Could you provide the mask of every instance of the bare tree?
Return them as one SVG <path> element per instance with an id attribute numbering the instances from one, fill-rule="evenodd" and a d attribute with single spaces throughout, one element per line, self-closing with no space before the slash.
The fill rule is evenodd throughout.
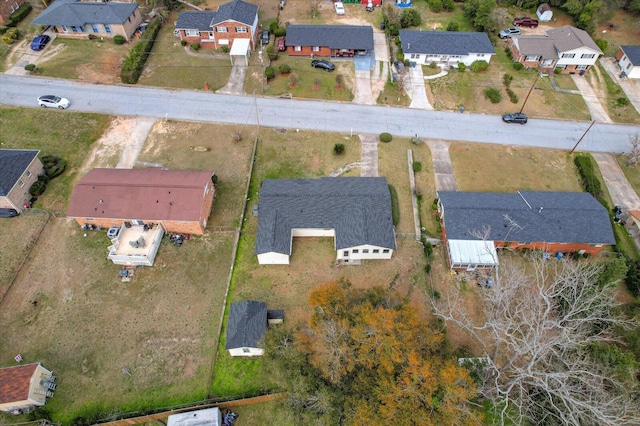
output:
<path id="1" fill-rule="evenodd" d="M 627 155 L 627 160 L 628 166 L 633 166 L 637 165 L 637 164 L 640 159 L 640 136 L 637 132 L 629 137 L 629 141 L 631 145 L 631 149 Z"/>
<path id="2" fill-rule="evenodd" d="M 454 289 L 431 301 L 436 315 L 466 331 L 482 348 L 482 355 L 490 359 L 480 393 L 493 401 L 502 424 L 509 419 L 516 424 L 526 423 L 525 418 L 531 424 L 640 425 L 640 408 L 638 404 L 634 371 L 616 372 L 593 356 L 593 347 L 615 341 L 615 327 L 634 327 L 634 321 L 618 314 L 614 283 L 598 283 L 602 267 L 594 262 L 550 261 L 535 258 L 531 264 L 516 266 L 516 262 L 503 261 L 500 276 L 492 289 L 482 290 L 482 305 L 474 308 L 463 299 L 464 293 Z M 482 311 L 484 322 L 477 321 L 475 311 Z"/>

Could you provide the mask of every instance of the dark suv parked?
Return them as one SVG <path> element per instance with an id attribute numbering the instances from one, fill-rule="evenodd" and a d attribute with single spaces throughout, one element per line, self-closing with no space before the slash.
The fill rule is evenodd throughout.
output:
<path id="1" fill-rule="evenodd" d="M 261 41 L 262 45 L 268 45 L 270 41 L 270 32 L 267 30 L 263 30 L 261 36 Z"/>
<path id="2" fill-rule="evenodd" d="M 331 62 L 326 60 L 313 60 L 311 63 L 311 67 L 323 69 L 326 71 L 332 71 L 335 69 L 335 65 Z"/>
<path id="3" fill-rule="evenodd" d="M 523 113 L 511 113 L 509 114 L 505 114 L 501 117 L 505 123 L 513 123 L 526 124 L 528 120 L 527 115 Z"/>

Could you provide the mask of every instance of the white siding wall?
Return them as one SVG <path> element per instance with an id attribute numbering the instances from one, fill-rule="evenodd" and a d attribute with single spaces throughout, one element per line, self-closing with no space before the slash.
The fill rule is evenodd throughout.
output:
<path id="1" fill-rule="evenodd" d="M 257 254 L 259 265 L 270 264 L 280 264 L 289 265 L 289 256 L 281 253 L 269 252 L 270 253 Z"/>
<path id="2" fill-rule="evenodd" d="M 560 58 L 557 61 L 556 66 L 575 65 L 594 65 L 598 58 L 599 54 L 590 49 L 584 48 L 581 48 L 572 50 L 568 51 L 559 53 Z M 581 54 L 592 54 L 595 56 L 592 58 L 581 58 Z M 573 54 L 576 55 L 572 58 L 562 58 L 562 54 Z"/>
<path id="3" fill-rule="evenodd" d="M 250 357 L 258 356 L 262 356 L 264 353 L 264 349 L 258 348 L 246 348 L 250 351 L 249 352 L 245 352 L 243 348 L 236 348 L 232 349 L 228 349 L 231 356 Z"/>
<path id="4" fill-rule="evenodd" d="M 634 67 L 629 60 L 629 58 L 625 55 L 619 60 L 619 65 L 622 71 L 624 71 L 629 78 L 640 78 L 640 67 Z"/>
<path id="5" fill-rule="evenodd" d="M 337 260 L 354 260 L 377 259 L 391 259 L 394 250 L 371 245 L 364 245 L 341 249 L 337 251 Z M 377 250 L 377 254 L 373 252 Z"/>
<path id="6" fill-rule="evenodd" d="M 442 55 L 412 54 L 407 54 L 404 59 L 424 65 L 428 65 L 434 62 L 438 64 L 445 62 L 451 66 L 456 67 L 459 62 L 463 62 L 468 66 L 477 60 L 482 60 L 489 63 L 492 55 L 490 54 L 472 54 L 460 56 Z"/>
<path id="7" fill-rule="evenodd" d="M 311 228 L 305 229 L 299 228 L 301 229 L 297 229 L 293 228 L 292 231 L 292 236 L 295 237 L 335 237 L 335 229 L 315 229 Z"/>

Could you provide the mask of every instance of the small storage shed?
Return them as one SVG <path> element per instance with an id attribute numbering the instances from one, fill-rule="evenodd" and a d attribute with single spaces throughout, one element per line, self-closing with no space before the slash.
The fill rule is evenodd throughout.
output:
<path id="1" fill-rule="evenodd" d="M 267 302 L 247 301 L 236 302 L 231 304 L 229 314 L 227 325 L 226 348 L 232 356 L 250 357 L 263 355 L 264 350 L 261 346 L 261 341 L 266 331 L 267 325 Z"/>
<path id="2" fill-rule="evenodd" d="M 548 3 L 541 3 L 536 12 L 539 21 L 544 22 L 548 22 L 552 21 L 553 13 Z"/>

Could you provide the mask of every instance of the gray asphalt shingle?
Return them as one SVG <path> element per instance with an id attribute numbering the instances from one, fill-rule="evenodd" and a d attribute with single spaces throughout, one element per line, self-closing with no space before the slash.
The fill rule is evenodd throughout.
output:
<path id="1" fill-rule="evenodd" d="M 494 54 L 496 53 L 486 33 L 482 32 L 461 32 L 439 31 L 399 30 L 403 52 L 406 53 L 440 55 L 440 54 L 455 55 L 466 55 L 475 53 Z"/>
<path id="2" fill-rule="evenodd" d="M 624 46 L 620 46 L 620 47 L 629 59 L 630 62 L 635 66 L 640 65 L 640 46 L 636 46 L 626 45 Z"/>
<path id="3" fill-rule="evenodd" d="M 22 150 L 0 149 L 0 196 L 6 196 L 16 183 L 34 159 L 38 155 L 39 151 L 35 150 Z"/>
<path id="4" fill-rule="evenodd" d="M 483 239 L 476 234 L 488 231 L 487 239 L 492 241 L 566 243 L 600 244 L 613 245 L 615 241 L 608 212 L 593 196 L 585 192 L 558 192 L 520 191 L 516 193 L 498 193 L 439 191 L 438 195 L 443 207 L 444 225 L 448 239 L 471 240 Z"/>
<path id="5" fill-rule="evenodd" d="M 373 28 L 369 26 L 329 25 L 296 25 L 292 24 L 287 27 L 286 42 L 286 46 L 298 46 L 327 47 L 333 49 L 373 50 L 374 46 L 373 35 Z"/>
<path id="6" fill-rule="evenodd" d="M 231 304 L 229 314 L 227 326 L 227 336 L 225 349 L 245 348 L 258 348 L 259 344 L 265 333 L 267 326 L 267 306 L 266 302 L 248 301 L 235 302 Z"/>
<path id="7" fill-rule="evenodd" d="M 395 233 L 391 211 L 391 199 L 386 179 L 382 177 L 325 177 L 317 179 L 289 179 L 265 180 L 262 184 L 259 201 L 258 231 L 256 239 L 255 254 L 273 252 L 291 255 L 291 233 L 293 228 L 335 229 L 335 245 L 337 250 L 345 248 L 368 244 L 396 250 Z"/>
<path id="8" fill-rule="evenodd" d="M 234 1 L 221 5 L 213 18 L 211 24 L 212 26 L 230 20 L 236 21 L 247 25 L 251 25 L 254 23 L 258 10 L 258 6 L 239 0 L 234 0 Z"/>
<path id="9" fill-rule="evenodd" d="M 216 12 L 212 11 L 186 11 L 179 14 L 176 24 L 176 29 L 181 30 L 187 30 L 210 31 L 212 30 L 211 23 Z"/>
<path id="10" fill-rule="evenodd" d="M 133 13 L 138 7 L 138 3 L 100 2 L 82 2 L 74 0 L 56 0 L 31 22 L 32 24 L 39 25 L 51 25 L 82 26 L 86 24 L 123 24 Z"/>

